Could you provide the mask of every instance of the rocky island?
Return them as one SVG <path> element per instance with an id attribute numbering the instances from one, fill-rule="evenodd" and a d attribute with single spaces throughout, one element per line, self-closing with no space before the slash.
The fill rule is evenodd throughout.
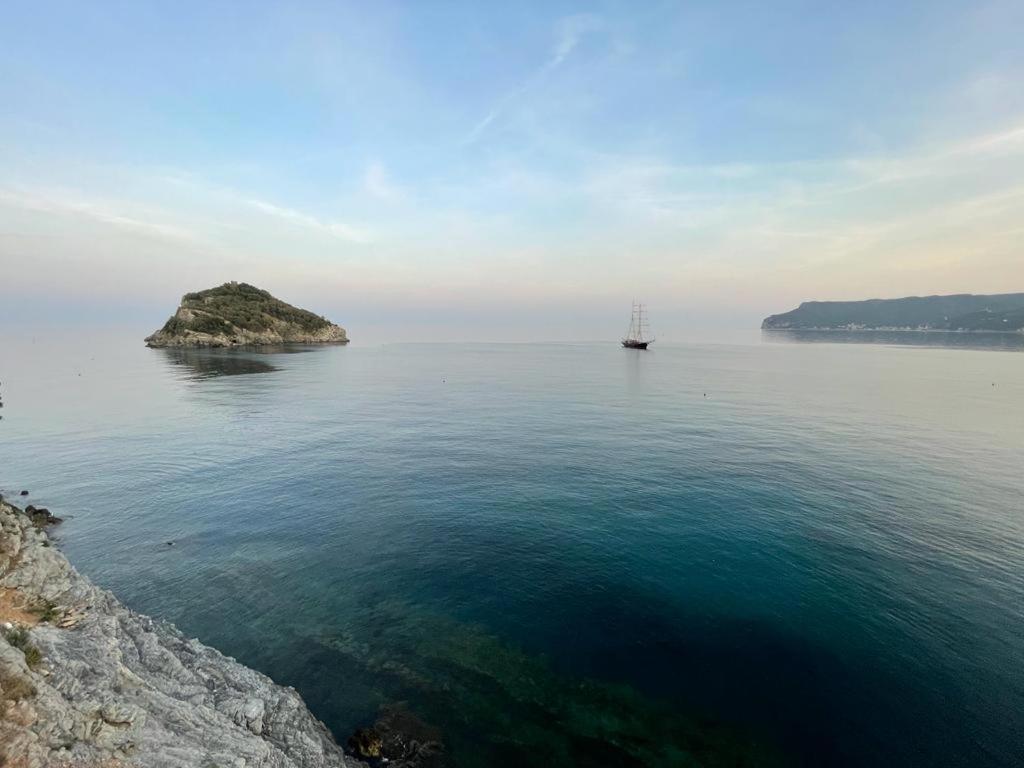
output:
<path id="1" fill-rule="evenodd" d="M 353 768 L 365 764 L 345 755 L 326 727 L 309 712 L 298 693 L 184 635 L 173 626 L 133 612 L 78 573 L 52 544 L 44 528 L 57 520 L 45 510 L 23 510 L 0 499 L 0 764 L 27 768 L 87 766 L 156 766 L 162 768 L 198 768 L 256 766 L 263 768 Z"/>
<path id="2" fill-rule="evenodd" d="M 211 289 L 185 294 L 177 310 L 160 329 L 144 340 L 149 347 L 224 347 L 281 344 L 316 344 L 331 343 L 344 344 L 349 342 L 345 329 L 312 312 L 297 308 L 274 297 L 268 292 L 245 283 L 230 282 Z"/>
<path id="3" fill-rule="evenodd" d="M 845 331 L 868 330 L 983 332 L 1024 332 L 1024 292 L 1014 294 L 976 295 L 966 294 L 857 301 L 816 301 L 804 302 L 797 308 L 788 312 L 767 317 L 760 326 L 765 330 L 840 330 Z"/>

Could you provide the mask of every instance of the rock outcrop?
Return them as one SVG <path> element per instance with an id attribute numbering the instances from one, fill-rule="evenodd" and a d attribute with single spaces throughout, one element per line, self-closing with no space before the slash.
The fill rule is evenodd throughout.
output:
<path id="1" fill-rule="evenodd" d="M 288 344 L 314 344 L 331 343 L 344 344 L 349 341 L 345 329 L 314 313 L 293 306 L 277 299 L 267 292 L 245 283 L 230 282 L 218 287 L 184 295 L 178 309 L 162 328 L 145 339 L 148 347 L 220 347 Z"/>
<path id="2" fill-rule="evenodd" d="M 45 766 L 152 766 L 156 768 L 252 767 L 269 768 L 337 768 L 364 765 L 345 755 L 325 727 L 307 709 L 298 693 L 184 635 L 173 626 L 130 611 L 109 593 L 79 574 L 50 542 L 44 528 L 50 521 L 0 500 L 0 765 L 34 768 Z"/>

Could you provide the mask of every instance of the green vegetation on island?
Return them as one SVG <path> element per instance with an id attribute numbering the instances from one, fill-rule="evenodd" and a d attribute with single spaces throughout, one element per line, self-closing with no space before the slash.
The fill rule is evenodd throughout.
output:
<path id="1" fill-rule="evenodd" d="M 346 343 L 348 339 L 344 329 L 315 313 L 295 307 L 274 297 L 268 292 L 245 283 L 230 282 L 211 289 L 186 294 L 174 315 L 170 317 L 161 329 L 147 338 L 146 343 L 151 347 L 260 345 L 287 343 Z"/>
<path id="2" fill-rule="evenodd" d="M 945 296 L 911 297 L 896 299 L 875 299 L 863 301 L 815 301 L 802 303 L 798 308 L 785 313 L 769 316 L 762 322 L 762 329 L 773 330 L 785 329 L 826 330 L 900 330 L 1024 332 L 1024 293 L 987 295 L 960 294 Z"/>

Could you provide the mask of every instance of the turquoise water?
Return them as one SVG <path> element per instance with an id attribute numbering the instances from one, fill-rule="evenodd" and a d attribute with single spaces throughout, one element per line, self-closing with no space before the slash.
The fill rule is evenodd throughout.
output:
<path id="1" fill-rule="evenodd" d="M 705 765 L 770 764 L 1009 766 L 1024 754 L 1024 354 L 1001 338 L 993 349 L 890 344 L 790 343 L 784 336 L 738 344 L 655 345 L 647 354 L 605 345 L 354 345 L 297 352 L 176 352 L 144 349 L 135 335 L 82 335 L 71 340 L 4 339 L 0 348 L 0 486 L 69 518 L 57 535 L 73 563 L 132 607 L 174 621 L 185 631 L 297 688 L 340 740 L 397 701 L 443 732 L 451 765 Z"/>

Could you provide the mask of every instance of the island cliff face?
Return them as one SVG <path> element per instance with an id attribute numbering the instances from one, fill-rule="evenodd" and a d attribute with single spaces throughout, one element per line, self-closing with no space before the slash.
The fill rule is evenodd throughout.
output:
<path id="1" fill-rule="evenodd" d="M 1024 332 L 1024 293 L 991 295 L 973 295 L 967 294 L 842 302 L 804 302 L 798 308 L 788 312 L 767 317 L 760 327 L 767 330 L 907 330 L 980 331 Z"/>
<path id="2" fill-rule="evenodd" d="M 77 572 L 52 545 L 42 527 L 53 519 L 43 510 L 23 510 L 0 500 L 0 765 L 34 768 L 46 766 L 153 766 L 159 768 L 259 767 L 264 768 L 353 768 L 364 764 L 346 756 L 323 724 L 308 711 L 298 693 L 184 635 L 172 625 L 132 612 Z"/>
<path id="3" fill-rule="evenodd" d="M 184 295 L 178 309 L 162 328 L 145 339 L 148 347 L 226 347 L 247 345 L 345 343 L 349 341 L 345 330 L 322 317 L 280 301 L 267 292 L 245 283 L 230 282 L 218 287 Z"/>

